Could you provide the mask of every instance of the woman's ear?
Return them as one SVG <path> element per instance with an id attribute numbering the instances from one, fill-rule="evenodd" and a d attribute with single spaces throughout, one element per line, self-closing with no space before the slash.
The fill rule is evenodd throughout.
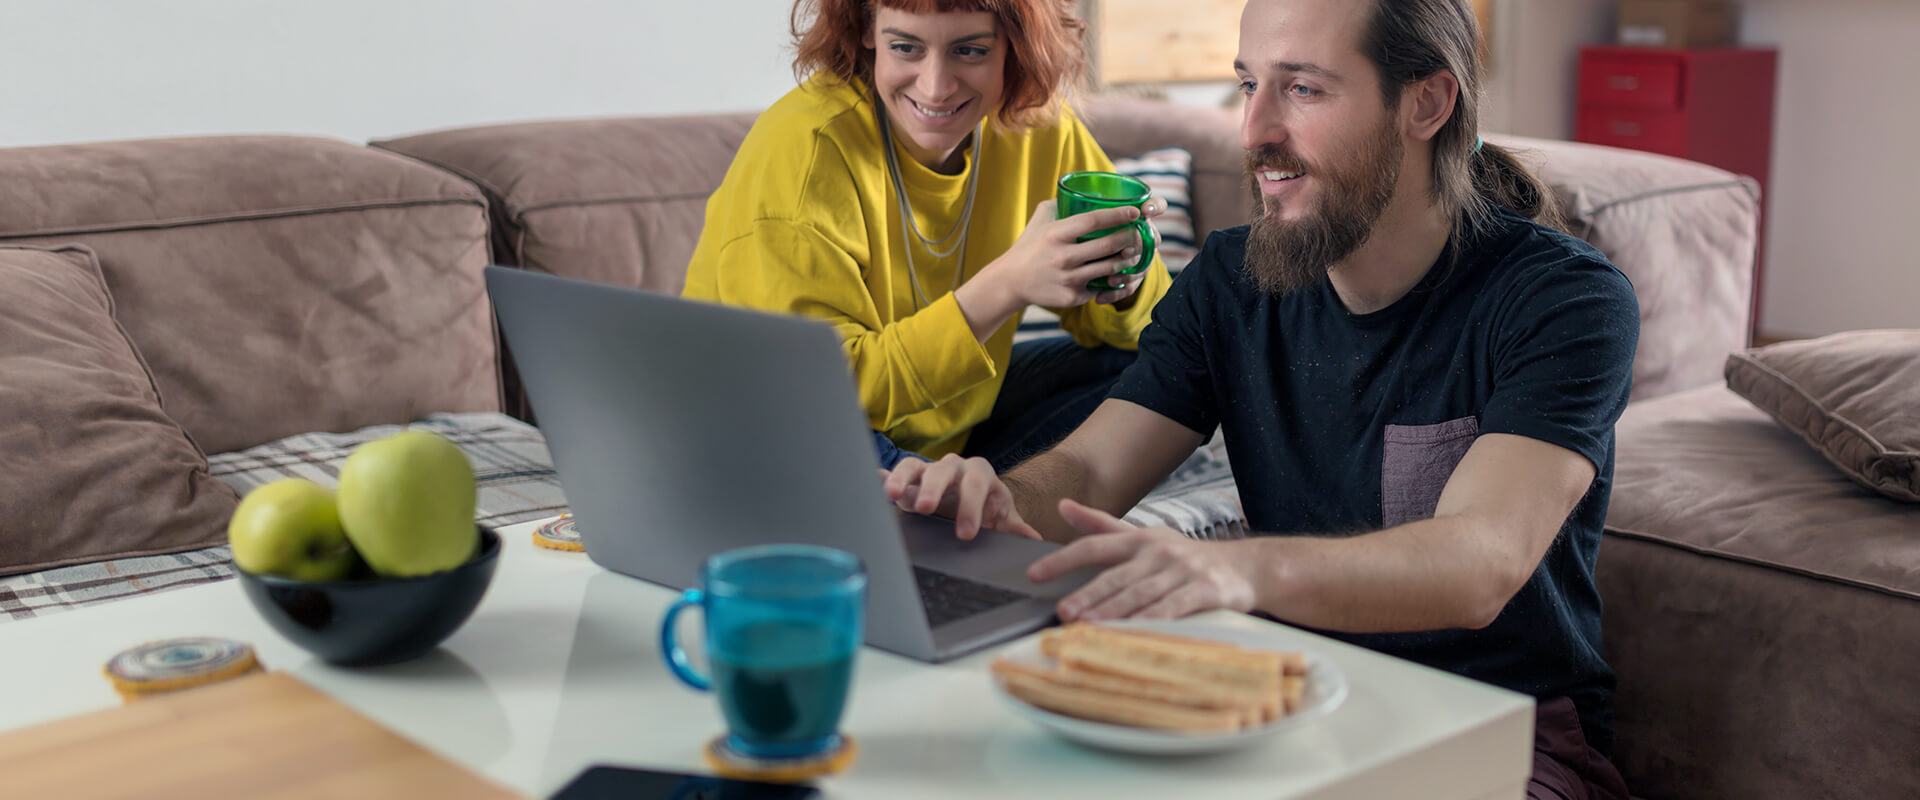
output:
<path id="1" fill-rule="evenodd" d="M 1403 109 L 1409 134 L 1420 141 L 1430 141 L 1450 119 L 1455 111 L 1459 96 L 1459 84 L 1457 79 L 1449 70 L 1440 70 L 1434 74 L 1409 86 L 1403 97 L 1406 105 Z"/>

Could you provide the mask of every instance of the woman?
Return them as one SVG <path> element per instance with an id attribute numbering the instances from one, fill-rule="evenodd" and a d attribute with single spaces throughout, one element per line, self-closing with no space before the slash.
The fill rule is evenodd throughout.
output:
<path id="1" fill-rule="evenodd" d="M 1001 470 L 1057 442 L 1090 413 L 1126 364 L 1169 278 L 1157 259 L 1137 276 L 1116 274 L 1138 263 L 1139 235 L 1131 228 L 1081 244 L 1076 237 L 1134 220 L 1142 211 L 1123 207 L 1055 220 L 1052 199 L 1059 176 L 1072 171 L 1113 169 L 1084 126 L 1058 102 L 1058 92 L 1083 69 L 1082 25 L 1071 13 L 1072 0 L 799 0 L 792 15 L 801 85 L 760 115 L 707 208 L 705 226 L 688 271 L 685 296 L 823 319 L 841 332 L 884 468 L 906 455 L 979 454 Z M 1033 305 L 1054 309 L 1072 337 L 1012 344 L 1021 313 Z M 1088 282 L 1105 277 L 1114 290 L 1094 292 Z M 1143 212 L 1152 217 L 1166 207 L 1156 197 Z"/>

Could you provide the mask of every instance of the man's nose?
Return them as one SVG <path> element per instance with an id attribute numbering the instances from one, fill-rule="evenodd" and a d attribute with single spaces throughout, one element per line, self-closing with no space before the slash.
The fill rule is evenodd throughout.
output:
<path id="1" fill-rule="evenodd" d="M 1276 145 L 1284 143 L 1289 137 L 1283 109 L 1267 92 L 1257 90 L 1249 96 L 1243 108 L 1243 117 L 1240 134 L 1242 148 L 1249 151 L 1258 149 L 1263 145 Z"/>

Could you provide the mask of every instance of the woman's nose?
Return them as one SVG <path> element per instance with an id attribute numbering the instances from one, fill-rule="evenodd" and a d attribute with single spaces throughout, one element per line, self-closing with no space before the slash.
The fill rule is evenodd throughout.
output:
<path id="1" fill-rule="evenodd" d="M 956 82 L 954 73 L 950 65 L 942 58 L 938 56 L 928 59 L 916 82 L 916 86 L 925 100 L 936 103 L 944 100 L 951 94 Z"/>

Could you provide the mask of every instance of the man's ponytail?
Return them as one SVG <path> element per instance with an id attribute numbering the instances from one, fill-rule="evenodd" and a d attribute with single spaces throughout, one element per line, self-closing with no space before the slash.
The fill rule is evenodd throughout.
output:
<path id="1" fill-rule="evenodd" d="M 1491 218 L 1494 206 L 1503 207 L 1546 226 L 1565 231 L 1566 223 L 1555 194 L 1510 151 L 1497 145 L 1483 142 L 1469 157 L 1468 168 L 1476 201 L 1469 215 L 1478 218 L 1472 223 L 1476 229 L 1484 228 Z"/>

